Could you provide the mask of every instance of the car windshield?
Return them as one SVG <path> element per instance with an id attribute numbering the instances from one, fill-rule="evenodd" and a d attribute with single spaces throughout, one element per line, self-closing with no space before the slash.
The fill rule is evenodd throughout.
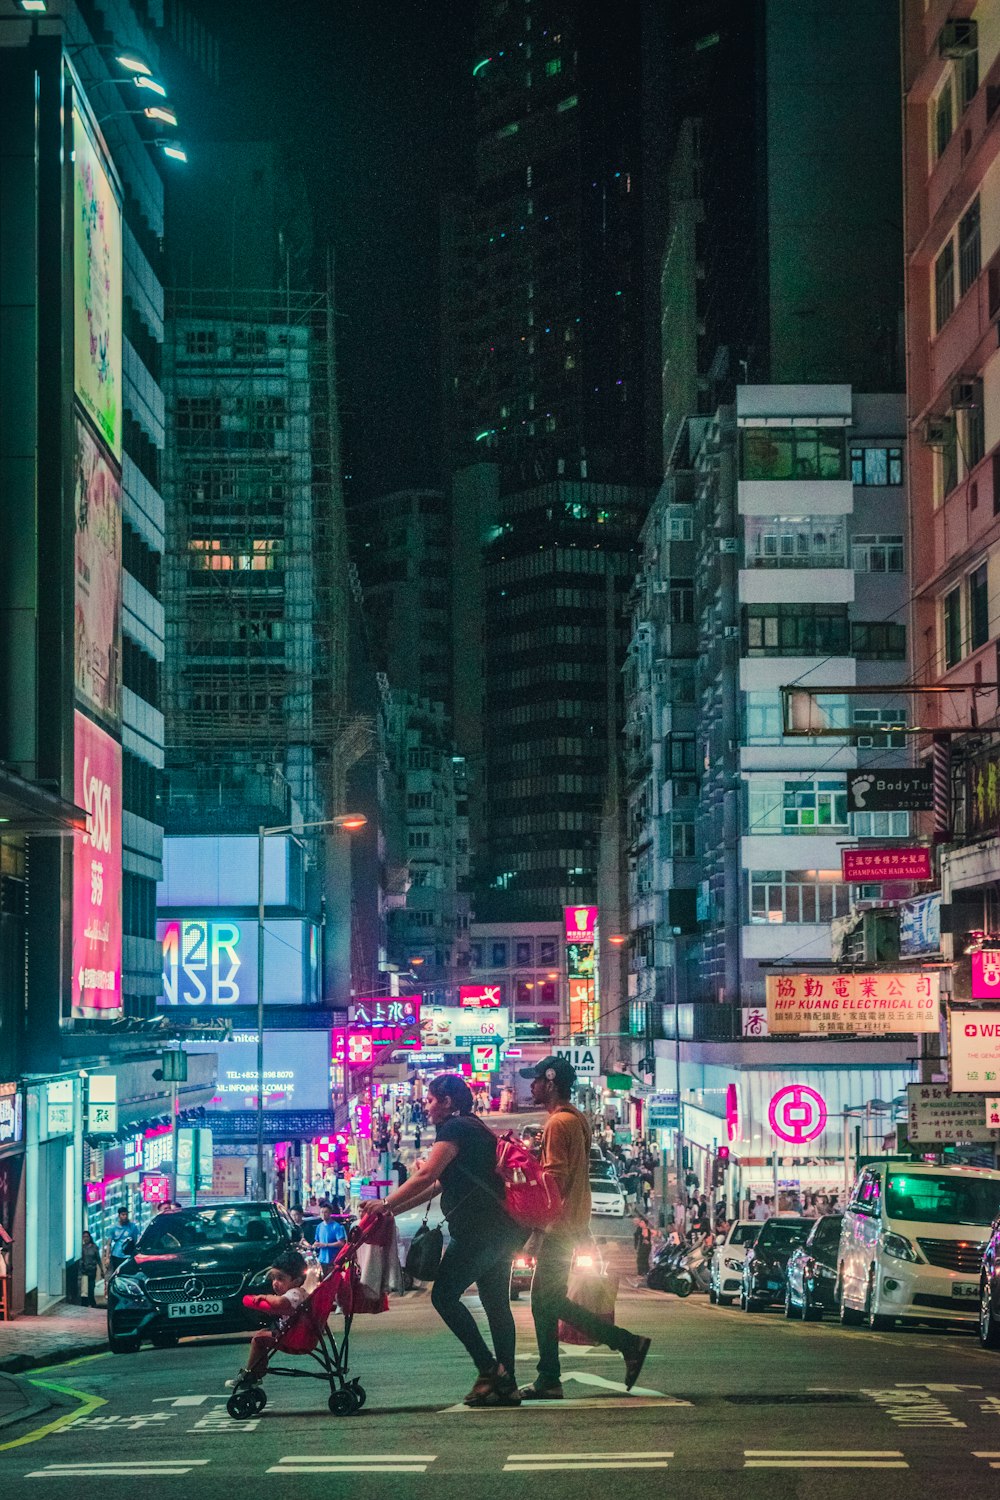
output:
<path id="1" fill-rule="evenodd" d="M 610 1164 L 602 1164 L 592 1160 L 590 1164 L 590 1175 L 592 1181 L 615 1181 L 616 1179 L 614 1171 Z"/>
<path id="2" fill-rule="evenodd" d="M 810 1242 L 811 1249 L 818 1253 L 825 1253 L 839 1245 L 842 1218 L 839 1214 L 825 1217 L 818 1222 Z"/>
<path id="3" fill-rule="evenodd" d="M 990 1225 L 996 1216 L 1000 1205 L 1000 1181 L 945 1175 L 888 1174 L 885 1207 L 887 1217 L 914 1222 L 950 1225 Z"/>
<path id="4" fill-rule="evenodd" d="M 600 1193 L 618 1193 L 618 1184 L 612 1180 L 591 1177 L 590 1184 L 592 1191 Z"/>
<path id="5" fill-rule="evenodd" d="M 777 1221 L 773 1219 L 766 1222 L 756 1242 L 756 1249 L 781 1251 L 789 1250 L 804 1242 L 812 1226 L 811 1221 Z"/>
<path id="6" fill-rule="evenodd" d="M 158 1214 L 144 1229 L 137 1244 L 138 1253 L 154 1253 L 227 1244 L 272 1244 L 284 1238 L 279 1217 L 268 1205 L 242 1205 L 184 1209 L 179 1212 Z"/>
<path id="7" fill-rule="evenodd" d="M 760 1228 L 757 1222 L 751 1223 L 739 1223 L 734 1226 L 729 1239 L 729 1243 L 739 1245 L 749 1243 L 756 1239 Z"/>

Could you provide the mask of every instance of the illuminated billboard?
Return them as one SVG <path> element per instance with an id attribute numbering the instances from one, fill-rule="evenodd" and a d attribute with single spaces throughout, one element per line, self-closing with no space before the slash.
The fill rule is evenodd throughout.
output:
<path id="1" fill-rule="evenodd" d="M 104 161 L 77 109 L 73 111 L 74 249 L 74 388 L 77 398 L 116 460 L 120 462 L 122 451 L 122 246 L 121 209 Z"/>
<path id="2" fill-rule="evenodd" d="M 330 1035 L 328 1031 L 264 1030 L 264 1079 L 263 1098 L 265 1110 L 328 1110 L 330 1106 L 330 1082 L 329 1073 Z M 216 1110 L 255 1110 L 257 1101 L 257 1031 L 234 1031 L 231 1040 L 184 1044 L 188 1052 L 216 1053 L 218 1061 L 216 1086 L 208 1108 Z"/>
<path id="3" fill-rule="evenodd" d="M 121 668 L 122 536 L 121 487 L 117 476 L 84 422 L 78 416 L 75 421 L 74 493 L 75 551 L 74 621 L 75 686 L 78 700 L 115 728 L 119 725 L 121 706 Z"/>
<path id="4" fill-rule="evenodd" d="M 489 984 L 475 985 L 463 985 L 459 987 L 459 1002 L 460 1008 L 500 1008 L 503 1004 L 503 987 L 501 981 Z"/>
<path id="5" fill-rule="evenodd" d="M 565 942 L 570 943 L 594 943 L 598 917 L 598 908 L 594 906 L 574 906 L 564 908 L 565 928 Z"/>
<path id="6" fill-rule="evenodd" d="M 814 973 L 769 974 L 766 979 L 767 1022 L 769 1035 L 840 1033 L 888 1034 L 937 1032 L 939 1023 L 939 972 L 892 972 L 846 974 Z"/>
<path id="7" fill-rule="evenodd" d="M 78 710 L 75 714 L 74 801 L 87 811 L 86 832 L 75 836 L 73 854 L 72 973 L 71 984 L 73 1016 L 82 1018 L 107 1017 L 121 1011 L 122 927 L 122 754 L 120 745 Z"/>
<path id="8" fill-rule="evenodd" d="M 214 913 L 199 912 L 157 921 L 157 936 L 163 948 L 163 994 L 159 1001 L 164 1006 L 212 1008 L 257 1004 L 258 920 L 227 917 Z M 318 1000 L 318 957 L 315 926 L 302 920 L 267 920 L 265 927 L 264 958 L 265 1001 L 270 1004 L 310 1004 Z"/>

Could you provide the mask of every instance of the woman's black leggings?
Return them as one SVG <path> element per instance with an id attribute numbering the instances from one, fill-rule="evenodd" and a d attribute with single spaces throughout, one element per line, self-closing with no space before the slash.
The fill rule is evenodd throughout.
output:
<path id="1" fill-rule="evenodd" d="M 444 1253 L 432 1290 L 431 1303 L 445 1323 L 467 1350 L 481 1373 L 489 1372 L 495 1359 L 469 1310 L 460 1300 L 464 1292 L 475 1282 L 493 1340 L 496 1361 L 510 1375 L 515 1374 L 515 1326 L 509 1299 L 510 1262 L 522 1241 L 494 1235 L 488 1241 L 475 1237 L 452 1237 Z"/>

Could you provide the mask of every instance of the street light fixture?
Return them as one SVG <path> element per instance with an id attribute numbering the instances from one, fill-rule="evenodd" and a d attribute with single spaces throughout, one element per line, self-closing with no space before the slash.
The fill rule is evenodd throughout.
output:
<path id="1" fill-rule="evenodd" d="M 179 144 L 168 139 L 158 138 L 155 143 L 166 157 L 186 164 L 189 160 L 186 149 Z"/>
<path id="2" fill-rule="evenodd" d="M 368 819 L 361 813 L 348 813 L 328 819 L 267 827 L 262 825 L 258 826 L 258 916 L 257 951 L 257 1193 L 263 1197 L 265 1183 L 264 1164 L 264 1102 L 263 1097 L 264 1075 L 264 932 L 265 916 L 264 857 L 266 837 L 288 833 L 295 834 L 326 828 L 356 831 L 366 825 Z"/>

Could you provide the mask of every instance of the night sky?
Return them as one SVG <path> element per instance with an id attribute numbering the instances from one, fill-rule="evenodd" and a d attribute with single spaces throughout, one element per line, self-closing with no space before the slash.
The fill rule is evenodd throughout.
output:
<path id="1" fill-rule="evenodd" d="M 196 172 L 198 136 L 253 140 L 267 137 L 294 144 L 305 170 L 313 205 L 318 251 L 331 242 L 336 252 L 340 391 L 349 499 L 411 484 L 440 484 L 437 255 L 440 191 L 467 178 L 470 120 L 473 0 L 208 0 L 188 0 L 189 8 L 220 40 L 222 81 L 218 95 L 196 102 L 178 78 L 174 95 L 184 110 L 182 122 Z"/>

